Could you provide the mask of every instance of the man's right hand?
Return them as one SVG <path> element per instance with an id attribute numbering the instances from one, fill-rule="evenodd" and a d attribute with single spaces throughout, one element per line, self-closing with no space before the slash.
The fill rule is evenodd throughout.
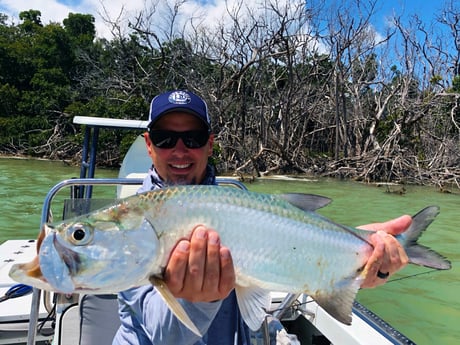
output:
<path id="1" fill-rule="evenodd" d="M 168 287 L 174 296 L 178 298 L 182 298 L 192 302 L 209 302 L 224 299 L 231 292 L 235 285 L 235 273 L 230 252 L 228 248 L 221 246 L 220 238 L 217 232 L 201 225 L 194 228 L 190 240 L 182 240 L 178 242 L 172 252 L 165 271 L 165 281 Z"/>

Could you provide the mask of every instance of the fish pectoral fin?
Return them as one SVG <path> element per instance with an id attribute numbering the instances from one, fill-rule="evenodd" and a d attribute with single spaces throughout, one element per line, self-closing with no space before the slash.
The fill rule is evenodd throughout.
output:
<path id="1" fill-rule="evenodd" d="M 235 290 L 240 311 L 245 322 L 251 330 L 256 331 L 260 328 L 267 314 L 267 310 L 270 308 L 271 300 L 270 292 L 255 286 L 246 287 L 238 286 L 237 284 Z"/>
<path id="2" fill-rule="evenodd" d="M 352 319 L 352 308 L 355 298 L 360 286 L 362 279 L 358 278 L 350 278 L 340 284 L 342 286 L 330 292 L 321 291 L 311 296 L 326 312 L 337 320 L 347 325 L 351 325 Z"/>
<path id="3" fill-rule="evenodd" d="M 182 306 L 178 301 L 172 294 L 168 288 L 165 282 L 160 278 L 153 276 L 149 278 L 150 282 L 154 285 L 156 289 L 162 297 L 166 304 L 177 318 L 189 329 L 198 336 L 202 337 L 202 335 L 198 329 L 188 315 Z"/>

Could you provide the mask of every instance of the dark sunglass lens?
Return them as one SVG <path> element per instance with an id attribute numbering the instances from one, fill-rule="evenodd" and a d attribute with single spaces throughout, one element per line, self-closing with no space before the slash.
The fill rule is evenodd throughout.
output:
<path id="1" fill-rule="evenodd" d="M 168 148 L 172 148 L 176 145 L 178 138 L 178 136 L 173 134 L 175 132 L 157 130 L 155 131 L 151 131 L 150 134 L 150 138 L 152 142 L 156 147 L 161 148 L 167 149 Z"/>
<path id="2" fill-rule="evenodd" d="M 198 130 L 196 131 L 191 131 L 183 133 L 181 137 L 186 147 L 191 148 L 200 148 L 204 146 L 207 142 L 209 138 L 209 135 L 207 131 L 202 131 Z"/>
<path id="3" fill-rule="evenodd" d="M 209 132 L 205 130 L 198 130 L 192 131 L 180 132 L 161 130 L 150 130 L 149 135 L 151 140 L 154 145 L 159 148 L 166 149 L 174 148 L 179 138 L 181 139 L 186 147 L 190 149 L 194 149 L 203 147 L 207 142 L 209 138 Z"/>

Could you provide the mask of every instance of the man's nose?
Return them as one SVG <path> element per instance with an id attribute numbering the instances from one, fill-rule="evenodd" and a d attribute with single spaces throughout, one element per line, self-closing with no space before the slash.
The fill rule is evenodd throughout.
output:
<path id="1" fill-rule="evenodd" d="M 188 150 L 188 149 L 184 143 L 181 138 L 179 138 L 174 148 L 174 151 L 180 152 L 184 152 Z"/>

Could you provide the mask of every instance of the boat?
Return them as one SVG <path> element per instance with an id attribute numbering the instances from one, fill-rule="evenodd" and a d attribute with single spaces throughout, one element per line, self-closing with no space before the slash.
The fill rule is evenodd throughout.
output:
<path id="1" fill-rule="evenodd" d="M 134 194 L 142 182 L 151 163 L 141 133 L 146 129 L 147 121 L 129 120 L 76 116 L 72 121 L 77 125 L 84 126 L 84 136 L 79 177 L 58 182 L 44 197 L 40 226 L 51 219 L 51 206 L 59 192 L 70 191 L 63 205 L 63 218 L 84 213 L 108 203 L 108 200 L 99 200 L 92 197 L 93 187 L 100 185 L 110 185 L 117 186 L 115 198 L 121 198 Z M 85 304 L 85 296 L 50 293 L 16 283 L 7 274 L 14 263 L 30 262 L 36 254 L 36 239 L 25 240 L 8 240 L 0 245 L 0 296 L 5 296 L 0 304 L 0 344 L 31 344 L 80 345 L 82 337 L 86 331 L 82 326 L 81 311 Z M 327 313 L 309 296 L 272 292 L 272 307 L 260 333 L 252 339 L 254 345 L 269 344 L 269 321 L 275 319 L 280 319 L 289 335 L 294 335 L 292 344 L 333 344 L 358 345 L 415 344 L 410 339 L 361 304 L 355 302 L 353 307 L 352 326 L 347 326 L 337 321 Z M 137 130 L 141 132 L 128 151 L 124 158 L 117 178 L 95 178 L 96 158 L 99 132 L 106 129 L 129 130 Z M 111 344 L 111 338 L 118 327 L 116 308 L 117 300 L 112 299 L 113 308 L 111 315 L 104 319 L 114 323 L 99 329 L 105 340 L 98 341 L 97 345 Z M 236 179 L 218 178 L 218 183 L 246 189 L 245 185 Z"/>

